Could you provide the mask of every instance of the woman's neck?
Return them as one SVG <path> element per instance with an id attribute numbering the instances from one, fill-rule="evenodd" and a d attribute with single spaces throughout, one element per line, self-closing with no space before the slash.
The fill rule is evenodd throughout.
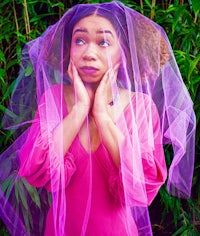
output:
<path id="1" fill-rule="evenodd" d="M 91 83 L 84 82 L 84 84 L 87 90 L 90 90 L 94 92 L 95 94 L 95 92 L 98 87 L 100 83 L 101 82 Z"/>

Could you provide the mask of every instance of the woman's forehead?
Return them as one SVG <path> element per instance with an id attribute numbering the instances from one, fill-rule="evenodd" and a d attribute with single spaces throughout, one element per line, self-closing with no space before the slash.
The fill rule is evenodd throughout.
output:
<path id="1" fill-rule="evenodd" d="M 79 31 L 86 32 L 93 30 L 94 31 L 97 33 L 107 33 L 113 35 L 115 34 L 115 30 L 113 26 L 109 20 L 103 17 L 96 15 L 93 15 L 82 18 L 74 27 L 73 32 L 74 35 L 74 33 Z"/>

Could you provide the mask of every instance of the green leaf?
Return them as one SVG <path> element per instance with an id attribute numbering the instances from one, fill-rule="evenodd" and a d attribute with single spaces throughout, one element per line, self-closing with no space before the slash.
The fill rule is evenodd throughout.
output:
<path id="1" fill-rule="evenodd" d="M 25 74 L 25 76 L 30 76 L 32 74 L 33 70 L 33 69 L 32 65 L 29 64 L 26 69 Z"/>
<path id="2" fill-rule="evenodd" d="M 65 7 L 63 3 L 61 2 L 59 2 L 54 4 L 53 3 L 52 7 L 58 7 L 63 10 L 64 10 Z"/>
<path id="3" fill-rule="evenodd" d="M 192 7 L 194 11 L 195 15 L 197 15 L 200 10 L 200 4 L 199 0 L 192 0 Z"/>
<path id="4" fill-rule="evenodd" d="M 0 110 L 4 112 L 2 113 L 4 113 L 13 118 L 14 119 L 18 118 L 17 117 L 14 113 L 4 106 L 0 104 Z"/>
<path id="5" fill-rule="evenodd" d="M 2 51 L 1 49 L 0 52 L 0 61 L 4 61 L 2 62 L 6 63 L 6 59 L 3 52 Z"/>
<path id="6" fill-rule="evenodd" d="M 33 201 L 38 207 L 39 208 L 41 208 L 40 198 L 38 193 L 36 189 L 37 188 L 35 188 L 28 184 L 26 180 L 24 179 L 22 179 L 22 181 L 24 185 L 28 192 L 28 193 Z"/>
<path id="7" fill-rule="evenodd" d="M 188 75 L 188 80 L 190 80 L 192 72 L 193 72 L 197 65 L 200 59 L 200 53 L 194 60 L 190 62 L 190 65 Z"/>
<path id="8" fill-rule="evenodd" d="M 19 195 L 19 202 L 21 202 L 23 206 L 27 211 L 28 209 L 28 204 L 26 194 L 23 183 L 22 184 L 21 178 L 18 182 L 18 185 L 16 186 L 17 190 L 15 191 L 18 191 Z"/>
<path id="9" fill-rule="evenodd" d="M 6 66 L 6 70 L 8 70 L 12 67 L 16 65 L 19 65 L 19 61 L 16 59 L 14 60 L 12 60 L 8 62 Z"/>
<path id="10" fill-rule="evenodd" d="M 18 204 L 19 202 L 19 198 L 18 185 L 18 181 L 16 181 L 15 186 L 15 195 L 17 202 Z"/>
<path id="11" fill-rule="evenodd" d="M 3 181 L 2 185 L 1 183 L 1 188 L 3 192 L 6 192 L 9 186 L 11 185 L 12 181 L 9 179 L 5 179 L 7 180 Z"/>
<path id="12" fill-rule="evenodd" d="M 1 69 L 0 67 L 0 78 L 2 82 L 2 85 L 4 82 L 5 84 L 4 79 L 6 73 L 5 69 Z"/>
<path id="13" fill-rule="evenodd" d="M 11 174 L 10 174 L 8 178 L 4 181 L 2 185 L 5 190 L 4 192 L 5 192 L 7 200 L 9 197 L 12 189 L 13 189 L 15 182 L 16 177 L 16 173 L 15 172 Z"/>
<path id="14" fill-rule="evenodd" d="M 6 90 L 3 95 L 2 100 L 3 101 L 9 98 L 10 98 L 10 96 L 13 91 L 14 87 L 16 83 L 16 80 L 14 80 L 10 85 L 10 86 L 6 88 Z"/>
<path id="15" fill-rule="evenodd" d="M 145 2 L 148 6 L 151 10 L 152 8 L 152 6 L 149 0 L 145 0 Z"/>
<path id="16" fill-rule="evenodd" d="M 173 20 L 172 29 L 172 34 L 174 34 L 175 30 L 180 19 L 182 14 L 183 14 L 183 13 L 185 9 L 185 8 L 181 6 L 182 7 L 178 7 L 175 12 L 175 15 Z"/>
<path id="17" fill-rule="evenodd" d="M 43 14 L 37 15 L 30 19 L 30 23 L 32 23 L 37 22 L 43 18 L 48 16 L 52 16 L 52 13 L 46 13 L 48 14 Z"/>
<path id="18" fill-rule="evenodd" d="M 187 225 L 182 225 L 176 232 L 171 235 L 174 236 L 180 236 L 186 229 L 187 231 Z"/>
<path id="19" fill-rule="evenodd" d="M 31 223 L 30 219 L 29 215 L 30 216 L 29 212 L 27 212 L 27 209 L 23 209 L 22 212 L 23 218 L 25 223 L 26 229 L 29 233 L 30 231 L 30 223 Z"/>

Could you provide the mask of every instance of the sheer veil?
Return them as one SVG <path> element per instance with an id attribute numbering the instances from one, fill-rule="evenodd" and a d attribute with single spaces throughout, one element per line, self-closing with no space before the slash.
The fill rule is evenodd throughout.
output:
<path id="1" fill-rule="evenodd" d="M 68 74 L 68 69 L 72 31 L 76 23 L 84 17 L 95 14 L 104 17 L 110 21 L 114 27 L 121 43 L 121 62 L 116 81 L 112 85 L 114 117 L 116 127 L 124 134 L 125 140 L 122 144 L 118 139 L 121 163 L 118 171 L 111 163 L 108 154 L 104 160 L 96 160 L 106 173 L 110 193 L 126 210 L 127 235 L 133 235 L 131 226 L 133 218 L 136 223 L 139 235 L 152 235 L 151 225 L 148 213 L 148 207 L 158 192 L 161 185 L 166 181 L 168 193 L 181 198 L 186 198 L 190 196 L 193 173 L 194 159 L 195 119 L 191 98 L 183 82 L 167 37 L 163 29 L 148 18 L 118 2 L 111 3 L 78 5 L 68 10 L 62 18 L 55 24 L 51 26 L 39 37 L 25 45 L 21 60 L 21 69 L 12 96 L 9 106 L 2 121 L 5 128 L 13 131 L 17 138 L 14 142 L 0 157 L 0 215 L 12 235 L 44 235 L 46 218 L 49 210 L 53 211 L 53 222 L 56 227 L 58 236 L 65 235 L 65 227 L 63 222 L 67 222 L 69 213 L 71 209 L 67 204 L 66 199 L 71 199 L 66 190 L 74 177 L 79 164 L 79 152 L 85 148 L 80 142 L 78 146 L 72 145 L 67 154 L 63 158 L 63 135 L 67 136 L 67 130 L 60 130 L 59 152 L 55 152 L 52 136 L 52 132 L 60 123 L 69 111 L 67 109 L 67 96 L 63 87 L 71 86 L 72 82 Z M 85 207 L 82 211 L 82 221 L 80 235 L 86 235 L 94 195 L 95 183 L 93 176 L 96 166 L 93 162 L 94 157 L 98 150 L 92 151 L 91 146 L 91 137 L 88 129 L 85 152 L 88 154 L 88 162 L 84 167 L 87 172 L 88 180 L 86 185 L 80 187 L 80 195 L 73 196 L 74 202 L 82 201 L 81 190 L 86 191 Z M 170 167 L 167 171 L 163 153 L 163 145 L 171 145 L 174 153 Z M 129 104 L 124 110 L 120 91 L 126 91 L 129 100 Z M 24 149 L 25 142 L 31 150 L 32 158 L 28 157 Z M 107 53 L 110 68 L 112 64 Z M 77 156 L 73 155 L 76 148 Z M 89 117 L 85 122 L 89 122 Z"/>

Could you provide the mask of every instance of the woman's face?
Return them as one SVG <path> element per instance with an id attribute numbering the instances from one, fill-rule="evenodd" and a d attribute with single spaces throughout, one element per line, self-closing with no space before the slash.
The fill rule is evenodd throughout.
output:
<path id="1" fill-rule="evenodd" d="M 108 69 L 112 68 L 120 62 L 120 47 L 119 40 L 117 36 L 114 28 L 110 22 L 106 19 L 99 16 L 93 15 L 84 18 L 79 21 L 75 26 L 73 30 L 70 54 L 71 59 L 75 65 L 81 78 L 85 82 L 90 83 L 99 82 Z"/>

